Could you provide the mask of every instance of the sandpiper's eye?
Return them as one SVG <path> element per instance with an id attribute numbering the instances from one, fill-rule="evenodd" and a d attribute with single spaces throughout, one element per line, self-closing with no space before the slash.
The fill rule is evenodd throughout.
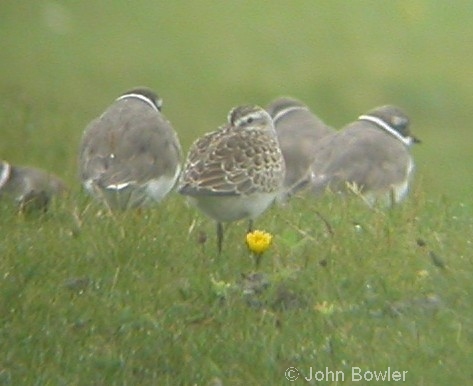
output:
<path id="1" fill-rule="evenodd" d="M 247 119 L 247 123 L 252 123 L 254 121 L 253 117 L 248 117 Z"/>

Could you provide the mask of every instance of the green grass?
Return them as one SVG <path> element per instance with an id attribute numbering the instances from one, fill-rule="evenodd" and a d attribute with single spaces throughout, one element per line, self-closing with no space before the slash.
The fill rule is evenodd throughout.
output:
<path id="1" fill-rule="evenodd" d="M 227 384 L 289 384 L 284 377 L 284 370 L 293 365 L 308 374 L 310 368 L 345 371 L 348 380 L 352 366 L 379 371 L 389 367 L 408 372 L 408 384 L 466 384 L 471 375 L 468 359 L 471 355 L 471 242 L 468 238 L 472 233 L 471 207 L 455 205 L 445 200 L 430 201 L 416 195 L 408 203 L 388 213 L 369 211 L 356 201 L 296 199 L 286 207 L 272 209 L 258 221 L 258 227 L 272 232 L 275 237 L 274 246 L 264 254 L 259 273 L 264 275 L 267 286 L 257 286 L 253 294 L 243 279 L 254 271 L 253 262 L 244 243 L 245 224 L 239 222 L 227 229 L 223 256 L 216 256 L 214 224 L 201 219 L 176 196 L 170 198 L 160 209 L 111 217 L 86 204 L 75 206 L 74 201 L 58 206 L 47 215 L 36 218 L 24 218 L 5 207 L 2 212 L 2 227 L 8 226 L 8 242 L 2 243 L 2 287 L 0 303 L 2 354 L 0 380 L 3 384 L 206 384 L 215 376 Z M 201 232 L 208 236 L 204 245 L 197 242 Z M 427 245 L 418 247 L 418 239 L 422 239 Z"/>
<path id="2" fill-rule="evenodd" d="M 468 384 L 473 376 L 470 366 L 473 340 L 472 288 L 473 170 L 471 115 L 473 88 L 470 74 L 473 8 L 470 2 L 396 1 L 266 2 L 156 1 L 46 2 L 26 1 L 0 3 L 0 128 L 0 157 L 13 163 L 39 166 L 57 173 L 71 185 L 71 196 L 53 206 L 46 215 L 20 216 L 6 201 L 0 204 L 0 385 L 207 385 L 219 379 L 223 385 L 290 385 L 283 371 L 296 366 L 305 375 L 320 370 L 345 371 L 345 384 L 350 384 L 351 367 L 380 371 L 388 368 L 407 371 L 406 385 Z M 256 226 L 274 234 L 274 245 L 263 255 L 258 280 L 250 280 L 255 267 L 244 243 L 245 223 L 235 223 L 227 229 L 223 255 L 217 257 L 214 224 L 191 208 L 175 193 L 157 208 L 111 217 L 81 194 L 77 178 L 77 150 L 83 127 L 124 90 L 142 84 L 155 88 L 164 99 L 164 111 L 176 128 L 185 150 L 197 136 L 222 124 L 231 106 L 247 102 L 263 104 L 280 95 L 292 95 L 304 100 L 328 123 L 338 128 L 376 105 L 394 102 L 410 114 L 413 130 L 424 142 L 413 151 L 418 167 L 414 192 L 405 204 L 388 212 L 371 211 L 355 200 L 297 198 L 284 207 L 273 207 L 256 221 Z"/>

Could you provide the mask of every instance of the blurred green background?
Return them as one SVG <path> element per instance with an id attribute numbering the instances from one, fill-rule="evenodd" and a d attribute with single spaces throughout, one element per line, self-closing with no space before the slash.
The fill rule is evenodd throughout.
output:
<path id="1" fill-rule="evenodd" d="M 417 183 L 429 197 L 444 195 L 454 200 L 469 199 L 473 186 L 472 122 L 473 86 L 471 64 L 473 60 L 473 1 L 303 1 L 145 1 L 17 1 L 0 2 L 0 157 L 15 163 L 35 165 L 53 170 L 76 187 L 76 161 L 78 144 L 84 127 L 122 92 L 137 85 L 146 85 L 156 90 L 164 100 L 164 112 L 178 131 L 185 151 L 196 137 L 223 124 L 230 107 L 243 103 L 255 103 L 264 105 L 277 96 L 289 95 L 302 99 L 331 126 L 340 127 L 377 105 L 392 103 L 403 107 L 411 118 L 413 131 L 424 143 L 413 150 L 418 164 Z"/>

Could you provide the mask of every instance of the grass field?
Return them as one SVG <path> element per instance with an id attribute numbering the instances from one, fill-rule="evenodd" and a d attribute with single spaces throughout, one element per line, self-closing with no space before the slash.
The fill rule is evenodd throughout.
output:
<path id="1" fill-rule="evenodd" d="M 473 199 L 472 109 L 472 2 L 390 1 L 269 1 L 149 1 L 55 2 L 25 1 L 0 3 L 0 157 L 13 163 L 40 166 L 62 176 L 72 188 L 69 198 L 55 203 L 46 215 L 21 216 L 7 203 L 0 202 L 0 385 L 230 385 L 348 384 L 470 385 L 473 344 Z M 328 123 L 338 128 L 379 104 L 392 103 L 403 107 L 412 119 L 412 129 L 424 143 L 413 150 L 417 165 L 416 183 L 408 202 L 388 212 L 367 210 L 358 200 L 296 198 L 285 206 L 272 208 L 258 219 L 255 225 L 275 236 L 257 271 L 244 242 L 246 223 L 236 223 L 227 228 L 223 256 L 216 255 L 214 224 L 190 207 L 175 193 L 160 206 L 148 210 L 109 216 L 82 193 L 77 178 L 77 148 L 84 126 L 122 92 L 137 85 L 151 86 L 164 98 L 164 112 L 178 131 L 184 150 L 198 136 L 224 123 L 229 108 L 242 103 L 265 104 L 279 95 L 292 95 L 303 100 Z M 405 382 L 353 380 L 351 370 L 384 372 L 387 368 L 407 372 Z M 342 371 L 345 378 L 316 380 L 316 371 Z M 291 383 L 284 375 L 288 367 L 298 368 L 299 378 Z"/>

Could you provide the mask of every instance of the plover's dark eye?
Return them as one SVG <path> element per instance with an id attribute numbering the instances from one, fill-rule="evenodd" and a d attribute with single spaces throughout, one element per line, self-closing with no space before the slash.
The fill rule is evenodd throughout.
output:
<path id="1" fill-rule="evenodd" d="M 247 119 L 247 123 L 252 123 L 254 120 L 254 118 L 252 117 L 248 117 Z"/>

